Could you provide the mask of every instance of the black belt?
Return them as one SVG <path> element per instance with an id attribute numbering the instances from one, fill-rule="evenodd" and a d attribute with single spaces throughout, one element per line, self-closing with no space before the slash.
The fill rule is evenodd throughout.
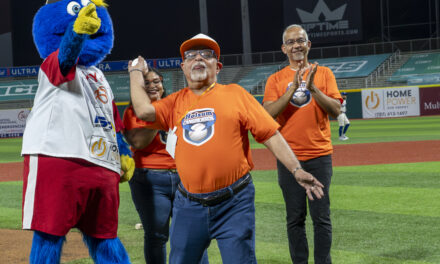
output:
<path id="1" fill-rule="evenodd" d="M 242 190 L 250 183 L 252 178 L 250 174 L 247 174 L 243 180 L 237 184 L 231 187 L 232 189 L 232 194 L 229 190 L 217 195 L 209 197 L 204 198 L 196 197 L 187 192 L 179 183 L 178 188 L 178 189 L 184 197 L 188 198 L 188 199 L 193 201 L 198 202 L 204 206 L 213 206 L 227 200 Z"/>

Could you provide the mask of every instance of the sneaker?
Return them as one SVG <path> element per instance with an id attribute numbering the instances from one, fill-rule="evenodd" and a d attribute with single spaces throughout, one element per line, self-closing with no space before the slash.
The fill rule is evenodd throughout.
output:
<path id="1" fill-rule="evenodd" d="M 344 141 L 349 139 L 347 136 L 343 135 L 342 138 L 343 142 Z"/>

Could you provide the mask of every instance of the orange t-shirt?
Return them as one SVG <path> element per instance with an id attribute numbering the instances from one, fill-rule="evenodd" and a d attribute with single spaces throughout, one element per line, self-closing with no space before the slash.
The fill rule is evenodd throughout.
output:
<path id="1" fill-rule="evenodd" d="M 284 111 L 278 116 L 277 120 L 281 126 L 280 131 L 294 152 L 298 159 L 304 161 L 333 153 L 330 127 L 328 115 L 317 103 L 310 94 L 304 103 L 298 106 L 290 101 Z M 270 101 L 276 101 L 287 91 L 289 83 L 292 83 L 295 73 L 295 71 L 288 66 L 283 69 L 271 75 L 267 80 L 263 102 Z M 336 83 L 334 75 L 328 67 L 319 66 L 314 79 L 314 85 L 329 97 L 341 100 L 342 99 Z"/>
<path id="2" fill-rule="evenodd" d="M 158 132 L 153 140 L 149 145 L 142 149 L 136 149 L 132 148 L 133 153 L 134 153 L 133 157 L 137 168 L 165 169 L 175 169 L 176 167 L 174 159 L 169 155 L 165 148 L 166 140 L 166 132 L 162 131 L 158 131 Z M 145 128 L 147 123 L 137 118 L 135 114 L 132 106 L 130 105 L 124 112 L 123 120 L 126 130 L 129 130 L 137 128 Z"/>
<path id="3" fill-rule="evenodd" d="M 253 168 L 248 136 L 249 130 L 258 142 L 264 142 L 275 134 L 279 126 L 254 97 L 237 84 L 224 85 L 216 84 L 212 89 L 200 96 L 193 93 L 189 88 L 185 88 L 162 99 L 153 103 L 156 111 L 156 122 L 150 123 L 150 127 L 165 130 L 177 126 L 176 134 L 178 138 L 176 148 L 175 159 L 181 182 L 188 191 L 194 193 L 208 193 L 229 186 L 248 172 Z"/>

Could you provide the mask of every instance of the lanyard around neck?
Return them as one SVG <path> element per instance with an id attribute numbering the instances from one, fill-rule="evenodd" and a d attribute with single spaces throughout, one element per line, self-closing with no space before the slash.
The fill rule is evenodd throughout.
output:
<path id="1" fill-rule="evenodd" d="M 216 85 L 216 82 L 212 83 L 197 99 L 189 108 L 179 119 L 178 123 L 176 124 L 179 124 L 182 120 L 195 105 L 197 105 L 200 100 L 204 94 L 205 94 L 210 90 Z"/>

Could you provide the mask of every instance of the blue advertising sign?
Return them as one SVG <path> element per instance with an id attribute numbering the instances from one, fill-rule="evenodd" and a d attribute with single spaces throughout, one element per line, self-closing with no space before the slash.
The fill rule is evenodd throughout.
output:
<path id="1" fill-rule="evenodd" d="M 170 58 L 168 59 L 155 59 L 154 62 L 153 67 L 160 69 L 164 69 L 179 68 L 181 63 L 182 63 L 182 59 L 180 58 Z"/>
<path id="2" fill-rule="evenodd" d="M 0 68 L 0 77 L 19 77 L 34 76 L 38 76 L 39 66 L 27 66 L 25 67 L 16 67 L 4 68 Z"/>
<path id="3" fill-rule="evenodd" d="M 182 59 L 180 58 L 168 58 L 166 59 L 148 59 L 146 60 L 149 67 L 152 67 L 160 69 L 164 69 L 179 68 L 182 61 Z M 98 64 L 97 67 L 101 70 L 105 72 L 114 71 L 123 71 L 127 70 L 128 65 L 128 61 L 111 61 L 109 62 L 103 62 Z"/>
<path id="4" fill-rule="evenodd" d="M 113 61 L 105 62 L 106 61 L 99 63 L 96 67 L 100 69 L 100 70 L 104 72 L 117 71 L 122 71 L 127 70 L 128 61 Z"/>
<path id="5" fill-rule="evenodd" d="M 20 67 L 0 68 L 0 77 L 21 77 L 38 76 L 39 66 L 28 66 L 26 67 Z M 169 58 L 167 59 L 148 59 L 147 64 L 152 67 L 160 69 L 164 69 L 179 68 L 182 61 L 182 58 Z M 122 71 L 126 71 L 128 66 L 128 61 L 109 61 L 107 62 L 102 62 L 97 65 L 97 68 L 104 72 Z"/>

